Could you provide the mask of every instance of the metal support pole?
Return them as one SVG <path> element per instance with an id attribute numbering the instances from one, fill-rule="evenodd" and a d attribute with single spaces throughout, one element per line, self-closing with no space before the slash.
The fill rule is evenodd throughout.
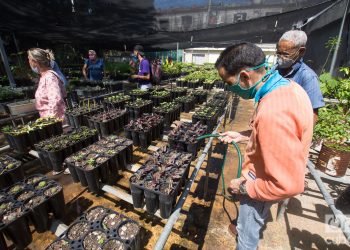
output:
<path id="1" fill-rule="evenodd" d="M 198 159 L 198 161 L 194 169 L 190 178 L 186 184 L 184 188 L 184 190 L 180 198 L 179 199 L 174 211 L 168 219 L 167 223 L 164 228 L 154 248 L 154 250 L 162 250 L 171 232 L 173 227 L 180 215 L 181 210 L 188 195 L 190 191 L 190 189 L 195 179 L 196 178 L 201 166 L 203 163 L 210 148 L 214 138 L 212 137 L 211 137 L 205 147 L 201 155 Z M 217 133 L 217 131 L 224 117 L 224 115 L 222 115 L 219 120 L 218 124 L 213 132 L 213 133 Z M 228 106 L 225 108 L 225 112 L 227 110 Z"/>
<path id="2" fill-rule="evenodd" d="M 281 204 L 281 206 L 278 212 L 277 217 L 277 221 L 279 221 L 283 215 L 284 214 L 289 202 L 290 198 L 288 198 L 284 200 L 283 201 Z"/>
<path id="3" fill-rule="evenodd" d="M 334 201 L 327 190 L 321 178 L 318 174 L 313 163 L 309 160 L 307 166 L 311 174 L 314 178 L 316 182 L 316 183 L 320 190 L 326 202 L 332 211 L 336 218 L 336 223 L 341 225 L 340 226 L 345 236 L 350 243 L 350 227 L 348 222 L 348 218 L 339 210 L 335 207 Z"/>
<path id="4" fill-rule="evenodd" d="M 11 87 L 16 87 L 16 85 L 11 71 L 10 68 L 7 55 L 5 49 L 3 42 L 0 36 L 0 52 L 3 63 L 8 77 L 9 82 Z"/>
<path id="5" fill-rule="evenodd" d="M 338 37 L 337 43 L 335 49 L 332 60 L 330 68 L 330 73 L 333 77 L 334 75 L 334 70 L 338 53 L 339 48 L 343 31 L 344 26 L 348 10 L 349 2 L 349 0 L 347 0 L 345 11 L 343 16 L 342 21 L 339 32 Z"/>
<path id="6" fill-rule="evenodd" d="M 176 56 L 176 62 L 180 61 L 178 60 L 179 58 L 179 54 L 178 56 L 179 50 L 179 44 L 177 41 L 177 45 Z"/>

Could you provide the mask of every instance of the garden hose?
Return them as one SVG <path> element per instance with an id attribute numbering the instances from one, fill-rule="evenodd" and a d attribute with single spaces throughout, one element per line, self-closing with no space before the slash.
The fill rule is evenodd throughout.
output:
<path id="1" fill-rule="evenodd" d="M 221 169 L 222 173 L 221 172 L 222 182 L 222 194 L 226 199 L 231 200 L 232 200 L 233 197 L 227 196 L 226 193 L 225 181 L 224 174 L 224 169 L 226 160 L 227 150 L 226 148 L 223 155 L 223 161 Z M 241 177 L 242 165 L 242 155 L 239 147 L 237 143 L 232 141 L 231 144 L 233 145 L 237 152 L 238 158 L 238 165 L 237 178 L 239 178 Z M 222 135 L 216 134 L 207 134 L 197 138 L 197 140 L 213 137 L 217 138 L 221 136 Z"/>

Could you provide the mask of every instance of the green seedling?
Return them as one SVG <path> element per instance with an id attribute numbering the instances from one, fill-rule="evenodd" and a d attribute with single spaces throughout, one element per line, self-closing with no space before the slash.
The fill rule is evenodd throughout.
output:
<path id="1" fill-rule="evenodd" d="M 41 181 L 38 185 L 39 188 L 42 188 L 46 186 L 47 182 L 45 181 Z"/>

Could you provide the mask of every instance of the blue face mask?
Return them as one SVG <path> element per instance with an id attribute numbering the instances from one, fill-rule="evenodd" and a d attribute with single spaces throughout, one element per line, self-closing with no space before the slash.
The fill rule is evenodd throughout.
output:
<path id="1" fill-rule="evenodd" d="M 238 78 L 237 82 L 232 85 L 228 85 L 228 90 L 236 94 L 244 99 L 253 99 L 255 96 L 257 92 L 257 88 L 256 90 L 257 85 L 268 78 L 271 73 L 269 70 L 263 77 L 252 86 L 251 87 L 246 89 L 241 87 L 239 83 L 240 83 L 240 71 L 237 77 Z M 266 62 L 254 67 L 246 69 L 246 71 L 252 71 L 258 69 L 262 67 L 266 67 Z"/>
<path id="2" fill-rule="evenodd" d="M 133 61 L 133 62 L 137 62 L 138 59 L 136 55 L 132 54 L 131 57 Z"/>

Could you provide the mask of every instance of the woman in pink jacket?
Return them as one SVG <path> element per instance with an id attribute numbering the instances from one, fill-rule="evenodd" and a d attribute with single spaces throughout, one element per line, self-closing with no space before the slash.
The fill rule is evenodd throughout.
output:
<path id="1" fill-rule="evenodd" d="M 40 78 L 38 87 L 35 94 L 36 103 L 36 107 L 39 112 L 40 117 L 54 117 L 64 119 L 65 108 L 65 104 L 64 99 L 66 96 L 66 91 L 62 82 L 55 71 L 52 70 L 50 63 L 54 58 L 52 52 L 48 50 L 44 50 L 39 48 L 33 48 L 28 50 L 28 58 L 30 66 L 35 73 L 40 74 Z"/>

